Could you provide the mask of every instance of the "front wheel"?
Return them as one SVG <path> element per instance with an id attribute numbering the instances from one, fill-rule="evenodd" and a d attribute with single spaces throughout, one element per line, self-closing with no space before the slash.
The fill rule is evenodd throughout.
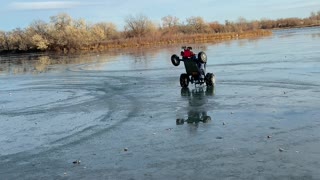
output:
<path id="1" fill-rule="evenodd" d="M 215 78 L 214 74 L 210 73 L 207 73 L 205 77 L 206 85 L 209 87 L 213 87 L 215 83 Z"/>
<path id="2" fill-rule="evenodd" d="M 180 79 L 180 84 L 182 88 L 187 88 L 189 84 L 189 76 L 186 74 L 181 74 Z"/>
<path id="3" fill-rule="evenodd" d="M 202 63 L 206 63 L 207 61 L 207 55 L 202 51 L 198 53 L 198 60 Z"/>
<path id="4" fill-rule="evenodd" d="M 180 62 L 180 61 L 179 57 L 175 54 L 174 53 L 171 57 L 171 61 L 174 66 L 179 66 Z"/>

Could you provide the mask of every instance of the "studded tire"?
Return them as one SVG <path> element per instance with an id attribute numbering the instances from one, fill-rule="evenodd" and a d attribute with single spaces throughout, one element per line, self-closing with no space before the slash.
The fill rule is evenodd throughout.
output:
<path id="1" fill-rule="evenodd" d="M 187 88 L 189 84 L 189 76 L 186 74 L 181 74 L 180 77 L 180 84 L 182 88 Z"/>
<path id="2" fill-rule="evenodd" d="M 171 61 L 174 66 L 179 66 L 180 62 L 179 56 L 178 56 L 175 54 L 174 53 L 171 57 Z"/>
<path id="3" fill-rule="evenodd" d="M 214 74 L 210 73 L 207 73 L 205 77 L 205 80 L 207 87 L 213 87 L 215 83 L 215 78 Z"/>
<path id="4" fill-rule="evenodd" d="M 198 53 L 198 60 L 202 63 L 206 63 L 207 61 L 207 55 L 202 51 Z"/>

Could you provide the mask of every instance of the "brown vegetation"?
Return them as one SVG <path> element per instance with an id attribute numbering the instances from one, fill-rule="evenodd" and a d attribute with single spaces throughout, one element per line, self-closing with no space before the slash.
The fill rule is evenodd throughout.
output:
<path id="1" fill-rule="evenodd" d="M 320 11 L 316 13 L 312 12 L 310 17 L 302 19 L 296 18 L 290 18 L 274 20 L 263 19 L 259 21 L 248 21 L 241 17 L 235 22 L 227 21 L 223 24 L 216 22 L 205 22 L 202 17 L 193 17 L 187 18 L 185 23 L 181 23 L 177 17 L 171 16 L 166 16 L 162 18 L 162 24 L 158 27 L 147 17 L 143 15 L 130 16 L 125 19 L 124 31 L 119 31 L 114 23 L 104 22 L 93 24 L 88 23 L 83 19 L 74 19 L 67 14 L 60 14 L 51 17 L 49 23 L 40 20 L 32 22 L 27 28 L 23 29 L 17 28 L 9 32 L 0 31 L 0 52 L 16 52 L 39 51 L 54 51 L 71 52 L 79 50 L 100 50 L 114 48 L 145 46 L 162 45 L 178 43 L 184 43 L 205 42 L 229 39 L 238 38 L 243 38 L 270 35 L 269 29 L 280 28 L 286 28 L 312 26 L 320 26 Z"/>

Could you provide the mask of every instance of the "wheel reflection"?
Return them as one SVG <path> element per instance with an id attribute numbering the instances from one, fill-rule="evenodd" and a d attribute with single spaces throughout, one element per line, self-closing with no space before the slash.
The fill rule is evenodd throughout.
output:
<path id="1" fill-rule="evenodd" d="M 207 123 L 211 121 L 213 119 L 207 113 L 207 109 L 206 105 L 208 101 L 208 96 L 214 96 L 215 94 L 215 88 L 213 87 L 198 87 L 196 88 L 191 90 L 188 88 L 182 88 L 181 91 L 181 96 L 184 98 L 188 99 L 188 104 L 187 108 L 188 110 L 186 118 L 180 118 L 176 119 L 176 124 L 178 125 L 182 125 L 186 122 L 191 124 L 193 123 L 197 124 L 201 122 L 203 123 Z"/>

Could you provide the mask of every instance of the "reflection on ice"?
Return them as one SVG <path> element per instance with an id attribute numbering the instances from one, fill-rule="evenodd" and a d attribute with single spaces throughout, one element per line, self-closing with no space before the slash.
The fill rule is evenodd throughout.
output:
<path id="1" fill-rule="evenodd" d="M 164 51 L 171 49 L 159 48 L 138 48 L 134 49 L 116 50 L 105 52 L 84 53 L 74 54 L 63 54 L 41 53 L 18 54 L 0 55 L 0 74 L 5 75 L 32 74 L 44 73 L 49 72 L 56 69 L 57 67 L 66 69 L 69 68 L 65 65 L 83 65 L 80 70 L 126 70 L 146 68 L 152 68 L 152 63 L 156 63 L 158 68 L 160 62 L 162 61 L 153 62 L 154 59 L 159 59 L 159 55 L 162 59 L 166 59 Z"/>
<path id="2" fill-rule="evenodd" d="M 200 122 L 206 123 L 210 121 L 211 121 L 211 117 L 207 115 L 207 110 L 205 106 L 208 100 L 207 97 L 210 96 L 214 96 L 215 92 L 215 90 L 214 86 L 212 87 L 205 87 L 201 86 L 191 90 L 191 92 L 189 88 L 182 88 L 181 91 L 181 96 L 187 99 L 188 99 L 188 105 L 187 110 L 188 108 L 187 118 L 180 118 L 176 119 L 176 125 L 180 125 L 184 124 L 185 120 L 188 123 L 193 123 L 197 124 Z"/>
<path id="3" fill-rule="evenodd" d="M 36 54 L 26 54 L 16 55 L 0 56 L 0 64 L 1 68 L 0 70 L 0 74 L 8 75 L 8 74 L 12 75 L 23 74 L 35 74 L 48 72 L 54 69 L 50 67 L 57 68 L 57 65 L 81 64 L 99 62 L 105 62 L 112 61 L 115 57 L 111 54 L 103 56 L 86 54 L 68 55 L 63 55 L 43 53 L 44 54 L 38 53 Z M 66 69 L 66 66 L 62 67 Z"/>

